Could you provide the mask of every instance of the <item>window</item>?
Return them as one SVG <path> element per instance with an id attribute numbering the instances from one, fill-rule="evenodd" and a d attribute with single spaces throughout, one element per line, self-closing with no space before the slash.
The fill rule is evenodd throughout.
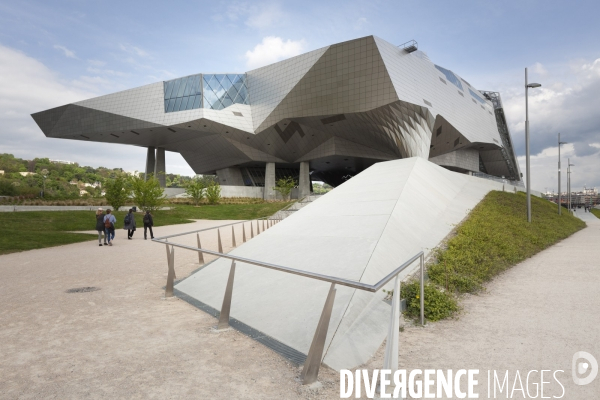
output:
<path id="1" fill-rule="evenodd" d="M 246 83 L 246 78 L 245 74 L 217 74 L 213 75 L 203 75 L 204 104 L 204 108 L 220 110 L 225 108 L 233 104 L 249 104 L 249 98 Z"/>
<path id="2" fill-rule="evenodd" d="M 445 84 L 446 84 L 446 82 L 443 78 L 439 77 L 440 81 Z"/>
<path id="3" fill-rule="evenodd" d="M 436 137 L 439 136 L 442 132 L 442 126 L 440 126 L 436 131 Z"/>
<path id="4" fill-rule="evenodd" d="M 434 65 L 436 69 L 437 69 L 445 75 L 448 81 L 449 81 L 461 90 L 463 90 L 462 83 L 461 85 L 460 81 L 453 72 L 437 65 Z"/>
<path id="5" fill-rule="evenodd" d="M 430 107 L 432 107 L 432 103 L 431 103 L 428 101 L 424 99 L 424 101 L 423 99 L 424 103 Z"/>
<path id="6" fill-rule="evenodd" d="M 470 88 L 469 90 L 470 94 L 477 100 L 481 103 L 484 104 L 485 104 L 485 100 L 473 91 Z"/>
<path id="7" fill-rule="evenodd" d="M 176 79 L 164 82 L 164 109 L 166 113 L 203 108 L 221 110 L 233 104 L 249 104 L 249 98 L 246 83 L 246 79 L 245 74 L 215 74 L 207 75 L 197 74 L 186 77 Z"/>
<path id="8" fill-rule="evenodd" d="M 202 95 L 200 83 L 201 83 L 201 75 L 197 74 L 164 82 L 164 107 L 165 113 L 172 112 L 195 109 L 200 108 Z"/>

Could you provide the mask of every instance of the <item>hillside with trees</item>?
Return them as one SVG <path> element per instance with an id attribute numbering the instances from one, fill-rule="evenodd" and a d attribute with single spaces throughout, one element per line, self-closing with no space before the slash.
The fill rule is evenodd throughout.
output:
<path id="1" fill-rule="evenodd" d="M 104 191 L 103 187 L 107 181 L 121 177 L 125 178 L 132 174 L 126 172 L 121 168 L 91 167 L 63 161 L 52 161 L 47 158 L 36 158 L 32 160 L 26 160 L 15 157 L 11 154 L 0 154 L 0 177 L 0 196 L 20 196 L 30 198 L 40 197 L 42 191 L 45 186 L 44 199 L 74 199 L 82 197 L 98 198 L 103 196 Z M 182 187 L 193 178 L 172 174 L 166 174 L 167 187 Z"/>

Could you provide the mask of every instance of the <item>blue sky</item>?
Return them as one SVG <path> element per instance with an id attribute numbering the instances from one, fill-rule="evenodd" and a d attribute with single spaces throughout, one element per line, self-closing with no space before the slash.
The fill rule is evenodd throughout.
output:
<path id="1" fill-rule="evenodd" d="M 563 154 L 574 162 L 573 187 L 600 186 L 600 26 L 597 22 L 600 6 L 597 1 L 301 1 L 231 2 L 203 1 L 120 2 L 112 1 L 2 1 L 0 7 L 0 151 L 27 158 L 43 156 L 97 166 L 122 166 L 127 170 L 142 170 L 144 163 L 144 148 L 47 139 L 28 115 L 34 112 L 95 96 L 199 72 L 240 72 L 331 44 L 373 34 L 397 45 L 414 38 L 434 62 L 455 71 L 479 89 L 501 91 L 518 155 L 524 154 L 524 118 L 523 69 L 529 66 L 530 80 L 542 83 L 543 87 L 530 94 L 530 114 L 532 137 L 532 184 L 537 190 L 556 189 L 556 134 L 560 131 L 564 139 L 573 143 L 563 147 Z M 191 170 L 179 155 L 169 154 L 167 160 L 168 172 L 191 174 Z"/>

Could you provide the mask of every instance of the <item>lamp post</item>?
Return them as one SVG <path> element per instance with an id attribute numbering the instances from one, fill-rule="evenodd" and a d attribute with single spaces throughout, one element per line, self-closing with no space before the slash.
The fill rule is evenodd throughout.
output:
<path id="1" fill-rule="evenodd" d="M 43 180 L 43 184 L 42 197 L 43 199 L 45 196 L 45 180 L 47 179 L 48 171 L 47 169 L 43 169 L 41 172 Z"/>
<path id="2" fill-rule="evenodd" d="M 558 214 L 561 215 L 561 207 L 562 209 L 561 200 L 561 161 L 560 154 L 561 144 L 565 144 L 568 142 L 561 142 L 560 139 L 560 133 L 558 133 Z"/>
<path id="3" fill-rule="evenodd" d="M 531 200 L 530 196 L 531 192 L 530 183 L 530 160 L 529 131 L 528 108 L 528 88 L 534 88 L 541 87 L 541 84 L 537 83 L 528 83 L 528 71 L 525 67 L 525 88 L 526 110 L 525 132 L 526 142 L 526 170 L 527 178 L 526 176 L 527 199 L 527 219 L 530 224 L 531 222 Z"/>
<path id="4" fill-rule="evenodd" d="M 575 165 L 570 163 L 570 159 L 568 159 L 567 183 L 568 191 L 568 202 L 569 212 L 571 212 L 571 166 L 575 166 Z"/>

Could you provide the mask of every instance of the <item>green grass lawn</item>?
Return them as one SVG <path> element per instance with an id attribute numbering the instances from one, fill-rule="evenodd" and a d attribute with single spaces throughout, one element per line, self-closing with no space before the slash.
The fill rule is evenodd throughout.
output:
<path id="1" fill-rule="evenodd" d="M 593 215 L 594 215 L 598 218 L 600 218 L 600 209 L 592 208 L 591 211 Z"/>
<path id="2" fill-rule="evenodd" d="M 0 255 L 15 252 L 93 240 L 97 235 L 70 233 L 69 231 L 95 230 L 95 213 L 90 211 L 33 211 L 29 212 L 0 212 Z M 205 205 L 197 207 L 186 205 L 175 205 L 172 210 L 158 211 L 154 213 L 154 225 L 158 226 L 188 223 L 195 219 L 226 220 L 247 220 L 271 215 L 291 203 L 260 203 L 258 204 L 235 204 Z M 117 223 L 116 228 L 122 229 L 125 212 L 116 212 Z M 137 213 L 136 218 L 137 226 L 143 228 L 142 215 Z"/>
<path id="3" fill-rule="evenodd" d="M 526 196 L 522 193 L 517 194 L 497 191 L 492 191 L 474 208 L 470 214 L 456 230 L 456 235 L 448 241 L 447 248 L 438 252 L 436 263 L 428 267 L 429 282 L 444 296 L 437 293 L 428 300 L 427 290 L 425 300 L 425 314 L 428 319 L 433 320 L 449 317 L 457 308 L 455 294 L 476 292 L 484 288 L 484 285 L 500 273 L 578 231 L 586 226 L 584 222 L 566 212 L 558 216 L 556 204 L 534 196 L 531 197 L 532 209 L 532 223 L 528 223 L 526 217 Z M 419 313 L 417 298 L 409 298 L 418 295 L 417 282 L 413 281 L 402 287 L 408 297 L 408 315 L 415 315 Z"/>

